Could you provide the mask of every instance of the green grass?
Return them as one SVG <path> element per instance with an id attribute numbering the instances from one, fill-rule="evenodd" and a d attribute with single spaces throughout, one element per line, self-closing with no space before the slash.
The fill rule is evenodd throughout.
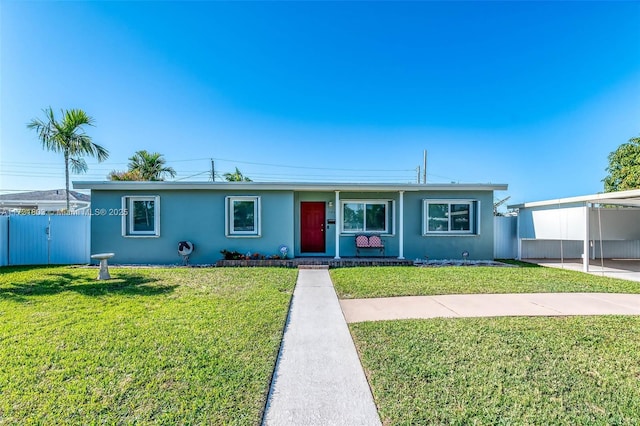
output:
<path id="1" fill-rule="evenodd" d="M 574 271 L 542 267 L 524 263 L 522 267 L 399 267 L 349 268 L 332 269 L 330 272 L 339 298 L 362 298 L 419 295 L 502 293 L 572 292 L 595 292 L 640 293 L 640 282 L 635 282 L 592 275 Z"/>
<path id="2" fill-rule="evenodd" d="M 640 414 L 640 317 L 593 317 L 446 319 L 353 323 L 351 329 L 384 424 L 393 425 L 434 424 L 469 425 L 637 425 Z"/>
<path id="3" fill-rule="evenodd" d="M 0 268 L 0 424 L 258 424 L 260 420 L 279 346 L 296 275 L 296 270 L 270 268 L 219 269 L 137 269 L 111 268 L 112 281 L 96 282 L 97 269 L 61 267 L 30 268 Z"/>

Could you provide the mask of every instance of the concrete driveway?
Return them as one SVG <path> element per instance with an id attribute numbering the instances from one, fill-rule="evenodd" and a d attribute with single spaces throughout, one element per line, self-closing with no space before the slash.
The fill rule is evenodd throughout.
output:
<path id="1" fill-rule="evenodd" d="M 640 282 L 640 260 L 634 259 L 604 259 L 603 261 L 598 259 L 594 260 L 590 260 L 589 273 L 593 275 L 604 276 Z M 522 259 L 523 261 L 549 267 L 567 269 L 582 272 L 583 268 L 582 259 L 565 259 L 562 261 L 559 259 Z"/>

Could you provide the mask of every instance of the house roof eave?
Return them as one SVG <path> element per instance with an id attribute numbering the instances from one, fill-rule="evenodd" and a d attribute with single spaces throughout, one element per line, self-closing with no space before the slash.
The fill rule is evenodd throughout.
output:
<path id="1" fill-rule="evenodd" d="M 440 184 L 401 184 L 379 183 L 318 183 L 264 182 L 170 182 L 164 181 L 158 182 L 106 181 L 74 181 L 72 186 L 76 189 L 107 190 L 166 190 L 170 189 L 197 190 L 231 189 L 236 190 L 282 190 L 305 191 L 348 191 L 373 192 L 404 191 L 408 192 L 425 191 L 472 191 L 507 190 L 508 184 L 478 184 L 474 183 L 468 184 L 462 183 Z"/>

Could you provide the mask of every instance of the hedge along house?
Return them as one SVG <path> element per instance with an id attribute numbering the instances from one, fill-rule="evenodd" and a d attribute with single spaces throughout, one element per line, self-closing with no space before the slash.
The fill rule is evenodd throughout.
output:
<path id="1" fill-rule="evenodd" d="M 267 255 L 277 254 L 281 245 L 287 245 L 289 257 L 352 257 L 356 255 L 355 236 L 363 234 L 380 234 L 385 246 L 384 256 L 402 259 L 427 258 L 433 259 L 462 258 L 462 252 L 468 252 L 469 259 L 493 259 L 493 191 L 507 189 L 505 184 L 371 184 L 212 182 L 110 182 L 74 182 L 74 188 L 91 190 L 92 200 L 91 237 L 92 253 L 115 252 L 114 262 L 136 264 L 168 264 L 178 262 L 177 242 L 187 240 L 194 243 L 195 249 L 190 259 L 194 264 L 211 264 L 222 258 L 221 250 Z"/>

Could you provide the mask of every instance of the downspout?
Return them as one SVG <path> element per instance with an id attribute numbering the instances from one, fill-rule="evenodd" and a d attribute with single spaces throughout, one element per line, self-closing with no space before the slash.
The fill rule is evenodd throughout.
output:
<path id="1" fill-rule="evenodd" d="M 404 191 L 399 191 L 399 219 L 398 223 L 399 231 L 398 229 L 399 237 L 399 254 L 398 259 L 403 260 L 404 258 L 404 226 L 403 222 L 404 216 L 403 209 L 404 211 Z"/>
<path id="2" fill-rule="evenodd" d="M 337 190 L 335 192 L 335 207 L 336 211 L 335 215 L 336 219 L 335 234 L 335 255 L 334 259 L 340 259 L 340 240 L 341 218 L 340 198 L 339 193 L 341 192 Z"/>

